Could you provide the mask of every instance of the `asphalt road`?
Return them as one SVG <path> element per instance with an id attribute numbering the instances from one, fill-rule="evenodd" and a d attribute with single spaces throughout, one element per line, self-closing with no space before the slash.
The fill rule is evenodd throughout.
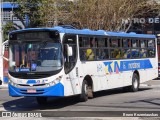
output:
<path id="1" fill-rule="evenodd" d="M 0 111 L 4 111 L 14 113 L 16 112 L 22 115 L 30 113 L 40 113 L 36 115 L 40 115 L 43 117 L 58 117 L 57 120 L 60 116 L 62 119 L 66 117 L 77 117 L 80 119 L 79 117 L 87 117 L 87 119 L 89 119 L 88 117 L 103 117 L 103 119 L 110 119 L 113 117 L 122 117 L 122 119 L 126 119 L 126 117 L 133 117 L 134 113 L 141 114 L 151 114 L 156 116 L 154 117 L 160 116 L 160 80 L 153 80 L 146 83 L 142 84 L 138 92 L 133 93 L 131 92 L 124 92 L 121 88 L 119 89 L 110 90 L 98 92 L 97 91 L 94 95 L 94 99 L 90 99 L 86 102 L 79 102 L 78 97 L 76 96 L 61 98 L 50 98 L 45 106 L 39 106 L 36 101 L 37 100 L 33 97 L 15 97 L 15 98 L 8 96 L 8 92 L 7 88 L 3 87 L 0 87 Z M 134 116 L 135 119 L 139 119 L 139 116 Z M 146 116 L 141 117 L 141 119 L 147 118 L 146 117 Z M 72 118 L 67 118 L 70 119 Z"/>

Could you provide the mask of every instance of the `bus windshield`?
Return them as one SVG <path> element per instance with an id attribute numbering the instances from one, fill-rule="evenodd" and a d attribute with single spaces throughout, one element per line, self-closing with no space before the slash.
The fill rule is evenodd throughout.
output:
<path id="1" fill-rule="evenodd" d="M 61 44 L 59 43 L 43 41 L 44 42 L 31 42 L 27 43 L 27 42 L 16 43 L 12 43 L 10 46 L 9 55 L 10 53 L 9 67 L 9 71 L 14 72 L 40 72 L 53 71 L 60 70 L 62 67 L 62 51 Z"/>

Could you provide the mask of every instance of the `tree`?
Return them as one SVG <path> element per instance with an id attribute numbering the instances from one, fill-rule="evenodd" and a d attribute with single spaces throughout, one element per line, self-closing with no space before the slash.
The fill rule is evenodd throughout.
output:
<path id="1" fill-rule="evenodd" d="M 160 11 L 159 4 L 150 0 L 74 0 L 73 2 L 68 0 L 22 0 L 13 0 L 19 4 L 19 8 L 15 13 L 16 16 L 21 19 L 22 23 L 25 25 L 24 19 L 25 15 L 29 16 L 30 23 L 30 27 L 41 27 L 39 26 L 51 27 L 60 24 L 70 24 L 75 26 L 78 28 L 87 28 L 96 30 L 101 29 L 112 31 L 128 31 L 131 26 L 132 26 L 133 22 L 133 18 L 147 17 L 150 13 L 150 15 L 154 15 L 156 16 Z"/>
<path id="2" fill-rule="evenodd" d="M 51 26 L 55 21 L 54 21 L 56 17 L 57 16 L 55 16 L 57 12 L 56 9 L 55 4 L 56 4 L 55 0 L 43 0 L 41 4 L 41 6 L 38 12 L 40 13 L 40 18 L 42 22 L 45 27 Z"/>
<path id="3" fill-rule="evenodd" d="M 6 24 L 2 26 L 3 32 L 3 38 L 4 42 L 6 40 L 8 40 L 8 33 L 14 30 L 21 29 L 22 29 L 22 27 L 12 22 L 7 22 Z"/>
<path id="4" fill-rule="evenodd" d="M 78 28 L 88 28 L 96 30 L 99 29 L 103 29 L 111 31 L 128 31 L 131 26 L 132 26 L 133 22 L 133 18 L 137 18 L 144 17 L 149 14 L 156 14 L 160 12 L 159 5 L 155 2 L 149 2 L 146 0 L 76 0 L 75 2 L 71 2 L 67 0 L 46 0 L 43 4 L 43 9 L 41 9 L 43 21 L 45 21 L 45 26 L 49 26 L 48 21 L 54 23 L 55 19 L 59 23 L 68 24 L 72 24 L 76 26 Z"/>
<path id="5" fill-rule="evenodd" d="M 138 17 L 142 17 L 146 14 L 151 13 L 149 12 L 154 11 L 155 14 L 159 13 L 159 6 L 158 4 L 154 2 L 154 3 L 147 2 L 146 0 L 79 0 L 75 5 L 71 11 L 70 12 L 69 22 L 74 22 L 78 23 L 76 24 L 78 28 L 88 28 L 97 30 L 98 29 L 103 29 L 111 31 L 128 31 L 128 30 L 132 24 L 132 19 Z M 127 22 L 123 22 L 127 20 L 130 20 Z"/>
<path id="6" fill-rule="evenodd" d="M 45 27 L 51 27 L 57 25 L 62 22 L 63 23 L 67 23 L 68 21 L 67 22 L 65 21 L 70 19 L 67 17 L 71 14 L 70 13 L 69 9 L 74 6 L 72 6 L 73 4 L 73 2 L 71 2 L 68 0 L 43 0 L 40 8 L 38 12 L 40 13 L 40 18 L 42 22 Z"/>
<path id="7" fill-rule="evenodd" d="M 12 12 L 14 12 L 14 16 L 16 16 L 22 23 L 25 27 L 38 27 L 41 23 L 40 19 L 39 18 L 40 16 L 38 12 L 37 12 L 39 9 L 41 5 L 42 1 L 43 0 L 22 0 L 24 1 L 20 0 L 8 0 L 14 5 L 18 4 L 18 9 L 14 11 Z M 27 20 L 25 20 L 28 16 L 29 23 L 27 26 L 26 21 Z"/>
<path id="8" fill-rule="evenodd" d="M 8 34 L 11 29 L 12 31 L 13 23 L 11 22 L 9 22 L 1 28 L 3 28 L 3 35 L 4 41 L 8 39 Z"/>

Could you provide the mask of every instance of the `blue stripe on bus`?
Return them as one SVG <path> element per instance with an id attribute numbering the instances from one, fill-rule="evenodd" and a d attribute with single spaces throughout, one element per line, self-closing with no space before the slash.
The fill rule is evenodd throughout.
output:
<path id="1" fill-rule="evenodd" d="M 8 84 L 9 91 L 9 95 L 13 97 L 28 96 L 49 96 L 47 97 L 52 96 L 64 96 L 64 86 L 60 83 L 59 83 L 55 85 L 50 87 L 44 88 L 17 88 L 13 86 L 10 84 Z M 36 93 L 27 93 L 27 89 L 36 89 Z"/>
<path id="2" fill-rule="evenodd" d="M 37 31 L 42 30 L 47 31 L 45 30 L 49 31 L 56 30 L 60 32 L 61 33 L 75 34 L 90 35 L 96 35 L 109 36 L 124 37 L 142 38 L 146 38 L 155 39 L 156 37 L 155 35 L 143 34 L 130 33 L 120 32 L 113 32 L 102 30 L 98 30 L 96 31 L 88 29 L 68 29 L 58 26 L 56 26 L 52 28 L 28 28 L 21 30 L 15 30 L 9 33 L 9 34 L 18 32 L 27 31 L 25 32 L 30 31 L 35 31 L 33 30 Z"/>
<path id="3" fill-rule="evenodd" d="M 118 61 L 106 62 L 104 62 L 105 68 L 105 72 L 107 73 L 111 73 L 115 72 L 118 73 L 124 71 L 136 70 L 145 69 L 153 68 L 153 67 L 149 59 L 144 59 L 146 60 L 136 60 L 120 61 L 116 60 Z"/>

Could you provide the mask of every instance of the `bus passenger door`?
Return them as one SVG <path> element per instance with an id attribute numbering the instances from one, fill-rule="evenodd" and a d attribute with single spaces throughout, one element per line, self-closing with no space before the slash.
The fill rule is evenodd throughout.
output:
<path id="1" fill-rule="evenodd" d="M 66 75 L 65 75 L 66 77 L 65 86 L 71 86 L 66 88 L 65 87 L 66 91 L 70 91 L 67 93 L 70 93 L 74 95 L 74 94 L 78 94 L 80 91 L 79 87 L 78 89 L 79 86 L 76 86 L 79 84 L 79 80 L 77 75 L 77 71 L 78 67 L 76 67 L 77 63 L 77 46 L 76 35 L 66 34 L 64 38 L 63 46 L 64 58 L 64 70 Z"/>

